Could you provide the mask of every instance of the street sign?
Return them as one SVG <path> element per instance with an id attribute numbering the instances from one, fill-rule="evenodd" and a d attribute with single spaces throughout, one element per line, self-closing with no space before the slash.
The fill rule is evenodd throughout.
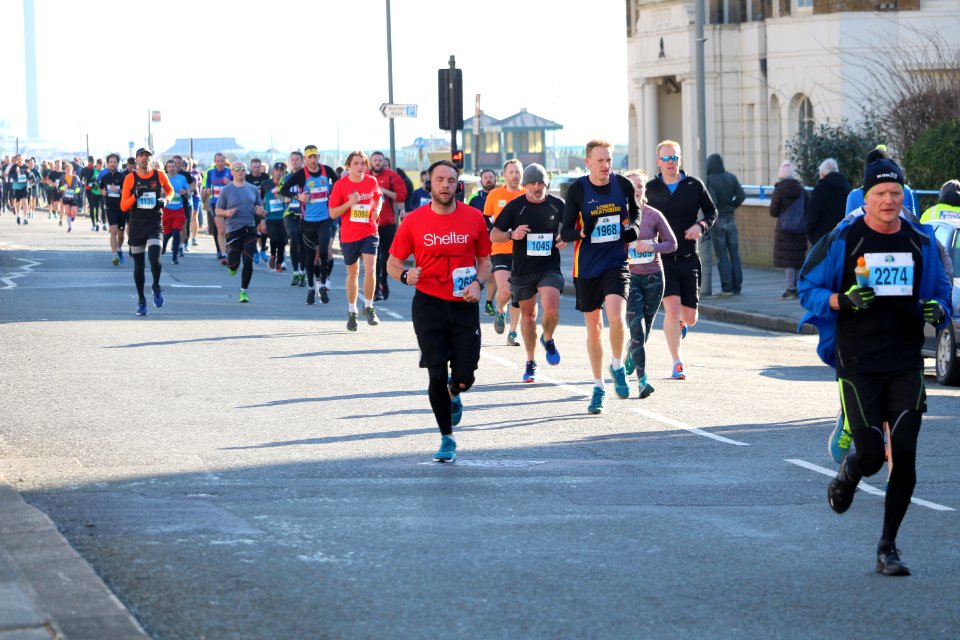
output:
<path id="1" fill-rule="evenodd" d="M 413 118 L 417 117 L 417 105 L 413 104 L 394 104 L 384 103 L 380 105 L 379 110 L 384 117 L 389 118 L 409 117 Z"/>
<path id="2" fill-rule="evenodd" d="M 152 111 L 151 116 L 152 122 L 161 122 L 161 112 L 159 111 Z"/>
<path id="3" fill-rule="evenodd" d="M 419 137 L 415 138 L 414 143 L 415 148 L 419 149 L 423 149 L 426 145 L 425 141 L 422 137 Z"/>

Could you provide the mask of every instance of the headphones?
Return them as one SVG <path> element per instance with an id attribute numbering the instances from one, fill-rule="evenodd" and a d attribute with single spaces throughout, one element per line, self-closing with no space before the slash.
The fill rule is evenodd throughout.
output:
<path id="1" fill-rule="evenodd" d="M 456 172 L 458 179 L 456 194 L 463 194 L 465 190 L 464 183 L 459 179 L 460 175 L 460 170 L 452 161 L 446 160 L 439 160 L 430 165 L 427 170 L 428 177 L 424 182 L 424 190 L 429 193 L 431 189 L 431 181 L 429 177 L 436 168 L 443 166 L 451 168 Z"/>

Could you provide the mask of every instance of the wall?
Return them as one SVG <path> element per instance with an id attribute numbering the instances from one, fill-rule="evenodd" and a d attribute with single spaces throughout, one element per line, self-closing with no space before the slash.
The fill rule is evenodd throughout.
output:
<path id="1" fill-rule="evenodd" d="M 747 266 L 773 268 L 773 252 L 774 234 L 776 219 L 769 215 L 769 200 L 762 200 L 755 198 L 748 198 L 745 202 L 736 212 L 736 218 L 739 235 L 739 250 L 742 263 Z"/>

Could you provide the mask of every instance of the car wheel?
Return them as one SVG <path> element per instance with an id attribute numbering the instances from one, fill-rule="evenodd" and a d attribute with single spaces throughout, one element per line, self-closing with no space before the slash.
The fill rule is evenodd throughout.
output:
<path id="1" fill-rule="evenodd" d="M 936 378 L 939 383 L 945 385 L 960 386 L 960 359 L 956 355 L 956 337 L 952 326 L 947 326 L 939 332 L 936 345 Z"/>

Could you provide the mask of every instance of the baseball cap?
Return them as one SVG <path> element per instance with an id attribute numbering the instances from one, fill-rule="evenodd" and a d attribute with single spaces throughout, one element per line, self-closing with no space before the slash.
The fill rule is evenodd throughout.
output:
<path id="1" fill-rule="evenodd" d="M 276 170 L 286 170 L 286 166 L 284 163 L 280 162 L 276 162 L 275 164 L 274 162 L 273 169 Z"/>
<path id="2" fill-rule="evenodd" d="M 319 155 L 318 148 L 314 145 L 307 145 L 304 150 L 304 158 L 312 155 Z"/>
<path id="3" fill-rule="evenodd" d="M 145 153 L 152 156 L 154 154 L 153 153 L 150 149 L 145 147 L 142 147 L 137 150 L 135 156 L 138 156 Z"/>

